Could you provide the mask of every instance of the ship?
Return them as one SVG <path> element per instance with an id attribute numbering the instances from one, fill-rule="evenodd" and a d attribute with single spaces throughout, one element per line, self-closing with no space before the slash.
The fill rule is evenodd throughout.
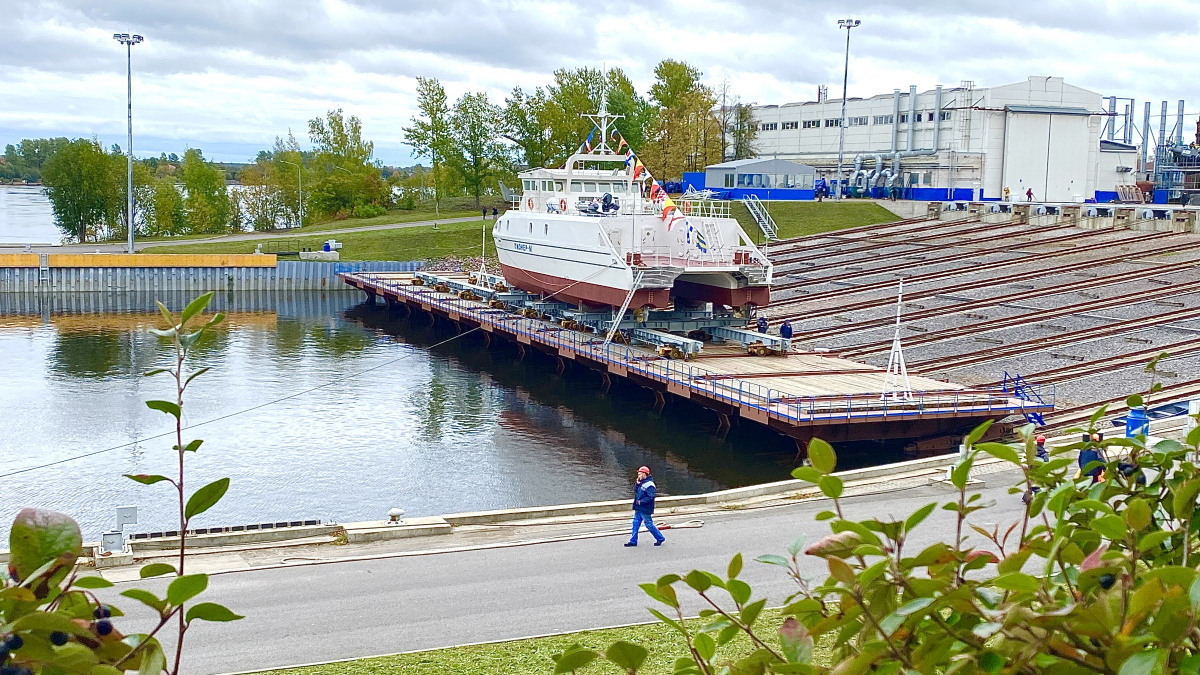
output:
<path id="1" fill-rule="evenodd" d="M 677 201 L 667 194 L 611 123 L 621 116 L 610 115 L 602 105 L 597 114 L 584 116 L 595 124 L 587 139 L 561 168 L 534 168 L 520 173 L 521 188 L 519 201 L 495 221 L 492 232 L 503 277 L 513 287 L 582 307 L 630 310 L 698 308 L 708 304 L 740 310 L 746 316 L 769 303 L 773 269 L 769 260 L 729 213 L 730 202 L 692 191 Z"/>

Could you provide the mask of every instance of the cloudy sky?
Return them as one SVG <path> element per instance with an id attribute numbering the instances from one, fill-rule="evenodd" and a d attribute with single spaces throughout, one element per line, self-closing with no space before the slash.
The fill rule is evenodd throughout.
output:
<path id="1" fill-rule="evenodd" d="M 835 24 L 845 6 L 863 23 L 852 36 L 849 95 L 867 96 L 914 84 L 921 88 L 972 80 L 984 87 L 1023 80 L 1029 75 L 1055 75 L 1100 93 L 1154 101 L 1188 99 L 1188 114 L 1200 113 L 1200 64 L 1190 56 L 1200 25 L 1200 3 L 1193 0 L 1037 0 L 908 0 L 903 3 L 870 0 L 844 5 L 808 0 L 694 0 L 690 2 L 437 0 L 0 0 L 6 27 L 0 46 L 0 145 L 26 137 L 95 135 L 107 144 L 124 141 L 125 51 L 112 37 L 113 32 L 136 32 L 147 40 L 133 49 L 135 145 L 141 155 L 201 147 L 211 159 L 242 162 L 291 129 L 303 143 L 306 120 L 338 106 L 360 117 L 379 158 L 394 165 L 412 162 L 401 133 L 413 113 L 415 76 L 439 77 L 453 98 L 467 91 L 486 91 L 499 103 L 515 84 L 530 88 L 547 83 L 554 68 L 609 65 L 624 68 L 643 91 L 651 84 L 653 66 L 664 57 L 685 60 L 700 68 L 711 82 L 727 77 L 743 100 L 764 104 L 812 100 L 819 84 L 829 84 L 832 97 L 840 91 L 845 34 Z"/>

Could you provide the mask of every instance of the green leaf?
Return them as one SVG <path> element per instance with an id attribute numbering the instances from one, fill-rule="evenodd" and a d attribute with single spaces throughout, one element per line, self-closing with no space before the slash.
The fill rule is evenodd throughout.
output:
<path id="1" fill-rule="evenodd" d="M 904 523 L 904 531 L 909 532 L 930 515 L 937 505 L 936 503 L 930 503 L 920 508 L 909 516 Z"/>
<path id="2" fill-rule="evenodd" d="M 1151 511 L 1145 500 L 1138 498 L 1133 498 L 1127 502 L 1125 510 L 1123 514 L 1124 522 L 1135 531 L 1139 531 L 1148 527 L 1151 521 Z"/>
<path id="3" fill-rule="evenodd" d="M 610 646 L 605 652 L 605 656 L 609 661 L 631 673 L 637 671 L 644 662 L 648 654 L 646 649 L 638 645 L 624 641 L 618 641 Z"/>
<path id="4" fill-rule="evenodd" d="M 103 577 L 91 575 L 77 577 L 72 584 L 72 587 L 83 589 L 99 589 L 112 587 L 114 584 Z"/>
<path id="5" fill-rule="evenodd" d="M 836 512 L 829 510 L 824 510 L 815 515 L 814 519 L 818 521 L 823 521 L 831 519 L 837 516 Z"/>
<path id="6" fill-rule="evenodd" d="M 219 502 L 229 488 L 230 478 L 226 477 L 212 482 L 199 489 L 189 498 L 185 508 L 185 519 L 189 519 L 206 511 Z"/>
<path id="7" fill-rule="evenodd" d="M 1096 410 L 1089 419 L 1088 430 L 1091 431 L 1095 430 L 1098 422 L 1107 412 L 1108 405 L 1106 404 Z"/>
<path id="8" fill-rule="evenodd" d="M 749 601 L 752 593 L 752 588 L 746 582 L 736 579 L 732 579 L 727 584 L 727 590 L 738 606 L 743 605 Z"/>
<path id="9" fill-rule="evenodd" d="M 833 472 L 836 466 L 836 453 L 830 444 L 818 438 L 812 438 L 808 444 L 808 456 L 812 467 L 823 474 L 827 474 Z"/>
<path id="10" fill-rule="evenodd" d="M 711 635 L 704 633 L 696 635 L 693 639 L 693 645 L 700 658 L 705 661 L 711 661 L 716 652 L 716 642 Z"/>
<path id="11" fill-rule="evenodd" d="M 797 556 L 802 549 L 803 549 L 806 542 L 806 536 L 802 533 L 789 543 L 787 550 L 790 556 Z"/>
<path id="12" fill-rule="evenodd" d="M 159 374 L 166 372 L 169 372 L 169 370 L 164 368 L 156 368 L 158 369 L 153 369 L 144 373 L 143 372 L 143 376 L 151 376 Z"/>
<path id="13" fill-rule="evenodd" d="M 23 616 L 12 623 L 11 632 L 43 631 L 48 632 L 62 632 L 74 635 L 90 636 L 90 631 L 76 623 L 64 614 L 39 611 L 34 611 Z"/>
<path id="14" fill-rule="evenodd" d="M 98 664 L 91 670 L 90 675 L 124 675 L 123 671 L 113 666 L 106 664 Z"/>
<path id="15" fill-rule="evenodd" d="M 896 610 L 895 613 L 904 616 L 909 616 L 922 610 L 933 604 L 936 598 L 930 598 L 919 598 L 911 601 Z"/>
<path id="16" fill-rule="evenodd" d="M 682 633 L 687 634 L 686 629 L 678 621 L 666 616 L 666 615 L 655 609 L 651 608 L 647 610 L 661 622 L 669 626 Z"/>
<path id="17" fill-rule="evenodd" d="M 209 328 L 214 326 L 224 321 L 227 316 L 223 313 L 218 311 L 202 328 Z"/>
<path id="18" fill-rule="evenodd" d="M 741 571 L 743 566 L 743 558 L 741 553 L 737 553 L 730 561 L 727 568 L 727 578 L 731 579 L 735 579 Z"/>
<path id="19" fill-rule="evenodd" d="M 176 568 L 172 565 L 167 563 L 152 563 L 142 567 L 139 573 L 141 579 L 144 579 L 169 574 L 177 574 Z"/>
<path id="20" fill-rule="evenodd" d="M 175 326 L 175 322 L 174 317 L 169 309 L 160 301 L 156 301 L 156 305 L 168 326 Z"/>
<path id="21" fill-rule="evenodd" d="M 1124 539 L 1127 533 L 1125 521 L 1120 517 L 1115 515 L 1106 515 L 1098 518 L 1093 518 L 1089 525 L 1091 529 L 1112 541 L 1120 541 Z"/>
<path id="22" fill-rule="evenodd" d="M 1125 402 L 1128 408 L 1132 409 L 1135 408 L 1141 408 L 1145 405 L 1143 397 L 1139 394 L 1135 393 L 1127 398 Z"/>
<path id="23" fill-rule="evenodd" d="M 209 367 L 205 367 L 196 371 L 187 377 L 185 381 L 185 386 L 190 383 L 196 378 L 202 375 L 207 372 L 212 368 Z"/>
<path id="24" fill-rule="evenodd" d="M 819 486 L 824 495 L 832 499 L 838 499 L 843 493 L 843 482 L 839 477 L 832 475 L 827 475 L 820 478 Z"/>
<path id="25" fill-rule="evenodd" d="M 18 582 L 27 579 L 41 568 L 50 565 L 50 569 L 59 568 L 66 569 L 73 565 L 82 552 L 82 538 L 78 524 L 66 514 L 45 509 L 25 508 L 18 513 L 11 527 L 9 539 L 10 556 L 9 561 L 9 572 Z"/>
<path id="26" fill-rule="evenodd" d="M 184 452 L 196 452 L 203 443 L 203 439 L 194 439 L 187 444 L 184 448 Z"/>
<path id="27" fill-rule="evenodd" d="M 694 570 L 687 574 L 684 578 L 685 583 L 690 587 L 698 592 L 703 592 L 711 588 L 712 584 L 710 578 L 700 571 Z"/>
<path id="28" fill-rule="evenodd" d="M 143 589 L 134 588 L 123 591 L 120 594 L 125 597 L 131 598 L 148 606 L 162 614 L 167 605 L 167 600 L 159 598 L 151 592 Z"/>
<path id="29" fill-rule="evenodd" d="M 811 635 L 805 627 L 794 617 L 788 616 L 779 628 L 780 642 L 784 656 L 788 663 L 808 664 L 812 661 L 813 647 L 813 640 Z"/>
<path id="30" fill-rule="evenodd" d="M 848 564 L 839 558 L 833 557 L 828 557 L 827 562 L 831 576 L 836 580 L 850 587 L 854 586 L 855 576 Z"/>
<path id="31" fill-rule="evenodd" d="M 1156 530 L 1143 535 L 1139 540 L 1137 548 L 1140 553 L 1145 553 L 1158 546 L 1171 537 L 1173 533 L 1168 531 Z"/>
<path id="32" fill-rule="evenodd" d="M 747 604 L 741 611 L 741 615 L 742 623 L 748 627 L 752 626 L 765 606 L 767 599 L 763 598 L 752 603 Z"/>
<path id="33" fill-rule="evenodd" d="M 987 651 L 982 654 L 979 658 L 979 666 L 981 670 L 990 673 L 998 673 L 1003 667 L 1005 662 L 1004 658 L 993 652 Z"/>
<path id="34" fill-rule="evenodd" d="M 159 482 L 172 480 L 167 477 L 162 475 L 142 474 L 125 474 L 125 477 L 144 485 L 151 485 Z"/>
<path id="35" fill-rule="evenodd" d="M 214 295 L 214 292 L 208 292 L 196 298 L 187 305 L 181 313 L 180 322 L 181 326 L 186 325 L 190 319 L 203 311 L 211 301 Z"/>
<path id="36" fill-rule="evenodd" d="M 764 554 L 754 558 L 755 562 L 780 566 L 790 569 L 791 564 L 790 561 L 782 556 L 771 554 Z"/>
<path id="37" fill-rule="evenodd" d="M 196 331 L 180 335 L 179 338 L 180 345 L 184 352 L 189 351 L 202 336 L 202 330 L 198 330 Z"/>
<path id="38" fill-rule="evenodd" d="M 977 450 L 987 453 L 997 458 L 1019 466 L 1023 464 L 1017 451 L 1007 444 L 987 442 L 989 443 L 981 443 L 975 446 Z"/>
<path id="39" fill-rule="evenodd" d="M 202 573 L 182 576 L 173 579 L 167 589 L 167 599 L 171 605 L 179 606 L 205 590 L 208 584 L 208 575 Z"/>
<path id="40" fill-rule="evenodd" d="M 155 641 L 145 647 L 141 655 L 141 665 L 138 671 L 138 675 L 161 675 L 166 669 L 166 657 L 160 645 Z"/>
<path id="41" fill-rule="evenodd" d="M 1040 583 L 1033 577 L 1027 574 L 1020 572 L 1009 572 L 998 576 L 992 581 L 992 585 L 1005 590 L 1020 592 L 1037 592 L 1040 588 Z"/>
<path id="42" fill-rule="evenodd" d="M 964 488 L 969 480 L 975 457 L 974 453 L 969 453 L 951 468 L 951 483 L 960 490 Z"/>
<path id="43" fill-rule="evenodd" d="M 174 402 L 162 400 L 148 400 L 145 403 L 148 408 L 161 411 L 170 414 L 178 419 L 181 415 L 180 406 Z"/>
<path id="44" fill-rule="evenodd" d="M 989 419 L 979 425 L 968 434 L 965 440 L 965 443 L 968 448 L 973 447 L 986 433 L 994 421 Z"/>
<path id="45" fill-rule="evenodd" d="M 790 472 L 793 478 L 814 484 L 818 483 L 823 473 L 811 466 L 802 466 L 794 469 Z"/>
<path id="46" fill-rule="evenodd" d="M 1122 663 L 1117 675 L 1162 675 L 1163 667 L 1168 652 L 1164 649 L 1154 649 L 1134 653 Z"/>
<path id="47" fill-rule="evenodd" d="M 236 614 L 227 608 L 217 603 L 203 602 L 194 605 L 188 609 L 185 616 L 185 621 L 190 622 L 196 619 L 213 622 L 226 622 L 238 620 L 245 617 Z"/>

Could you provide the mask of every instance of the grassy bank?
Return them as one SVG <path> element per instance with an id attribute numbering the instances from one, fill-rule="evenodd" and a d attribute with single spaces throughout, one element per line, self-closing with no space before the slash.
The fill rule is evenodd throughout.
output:
<path id="1" fill-rule="evenodd" d="M 482 229 L 490 226 L 492 221 L 480 221 L 439 224 L 435 231 L 431 225 L 425 225 L 394 229 L 339 234 L 335 237 L 343 243 L 342 260 L 425 260 L 455 256 L 479 256 Z M 166 246 L 155 246 L 147 249 L 146 253 L 253 253 L 257 244 L 265 242 L 262 238 L 230 242 L 211 242 Z M 282 237 L 289 240 L 294 239 L 299 247 L 317 250 L 329 238 L 328 234 L 304 236 L 298 230 L 294 236 Z M 487 237 L 488 255 L 495 256 L 494 244 L 489 232 Z M 281 237 L 273 237 L 268 241 L 278 241 Z"/>
<path id="2" fill-rule="evenodd" d="M 763 202 L 777 225 L 780 238 L 788 238 L 815 234 L 849 228 L 899 220 L 896 215 L 875 203 L 867 201 L 841 202 L 826 201 L 822 202 L 776 202 Z M 749 236 L 761 235 L 761 231 L 745 207 L 739 202 L 734 202 L 732 212 Z"/>
<path id="3" fill-rule="evenodd" d="M 556 636 L 481 645 L 458 647 L 357 660 L 333 664 L 271 671 L 271 675 L 549 675 L 553 670 L 552 656 L 577 643 L 601 652 L 614 642 L 622 640 L 642 645 L 651 651 L 645 666 L 638 675 L 667 675 L 672 672 L 674 659 L 687 656 L 686 646 L 680 634 L 663 624 L 655 623 L 629 627 L 579 632 Z M 778 636 L 775 630 L 781 620 L 778 611 L 766 610 L 756 623 L 765 639 L 777 646 Z M 740 636 L 730 646 L 723 648 L 722 653 L 732 658 L 753 652 L 747 638 Z M 596 662 L 579 672 L 598 675 L 618 675 L 621 671 L 613 666 Z M 829 656 L 819 646 L 816 651 L 817 659 L 824 663 Z"/>
<path id="4" fill-rule="evenodd" d="M 309 224 L 297 229 L 275 231 L 281 233 L 302 235 L 306 233 L 327 231 L 370 226 L 431 220 L 467 217 L 480 214 L 479 209 L 464 210 L 460 209 L 450 210 L 442 209 L 439 214 L 435 214 L 433 209 L 419 209 L 408 211 L 392 211 L 385 215 L 369 218 L 349 218 L 341 220 L 328 220 Z"/>

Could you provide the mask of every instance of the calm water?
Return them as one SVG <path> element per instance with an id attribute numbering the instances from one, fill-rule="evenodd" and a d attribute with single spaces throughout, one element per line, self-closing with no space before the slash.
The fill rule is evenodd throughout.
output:
<path id="1" fill-rule="evenodd" d="M 515 349 L 497 342 L 485 349 L 477 334 L 456 339 L 453 331 L 420 315 L 411 322 L 361 302 L 360 292 L 219 296 L 213 305 L 231 314 L 226 326 L 197 347 L 195 366 L 213 369 L 196 381 L 186 400 L 186 420 L 193 424 L 224 417 L 185 434 L 206 439 L 201 451 L 188 459 L 192 487 L 228 475 L 234 480 L 225 501 L 195 522 L 196 527 L 314 518 L 346 522 L 383 518 L 389 508 L 403 507 L 411 516 L 628 497 L 635 467 L 651 464 L 663 492 L 682 494 L 786 478 L 796 452 L 793 443 L 746 424 L 733 443 L 715 439 L 713 414 L 676 402 L 660 417 L 651 413 L 652 396 L 633 386 L 616 386 L 608 397 L 599 393 L 599 376 L 579 368 L 557 377 L 552 360 L 534 357 L 518 364 Z M 170 473 L 174 464 L 169 439 L 133 442 L 170 430 L 169 417 L 144 408 L 146 398 L 170 398 L 173 390 L 168 376 L 143 377 L 140 373 L 165 363 L 167 349 L 144 329 L 156 325 L 152 297 L 85 293 L 48 299 L 0 293 L 0 478 L 0 533 L 22 505 L 46 506 L 75 514 L 91 539 L 110 526 L 114 506 L 136 503 L 142 510 L 137 531 L 172 529 L 173 504 L 167 487 L 134 485 L 123 473 Z M 13 472 L 98 451 L 96 455 L 30 471 Z M 167 301 L 176 310 L 187 297 Z"/>
<path id="2" fill-rule="evenodd" d="M 16 186 L 0 185 L 0 243 L 36 243 L 47 244 L 60 242 L 62 235 L 54 223 L 50 202 L 46 197 L 41 186 Z"/>

